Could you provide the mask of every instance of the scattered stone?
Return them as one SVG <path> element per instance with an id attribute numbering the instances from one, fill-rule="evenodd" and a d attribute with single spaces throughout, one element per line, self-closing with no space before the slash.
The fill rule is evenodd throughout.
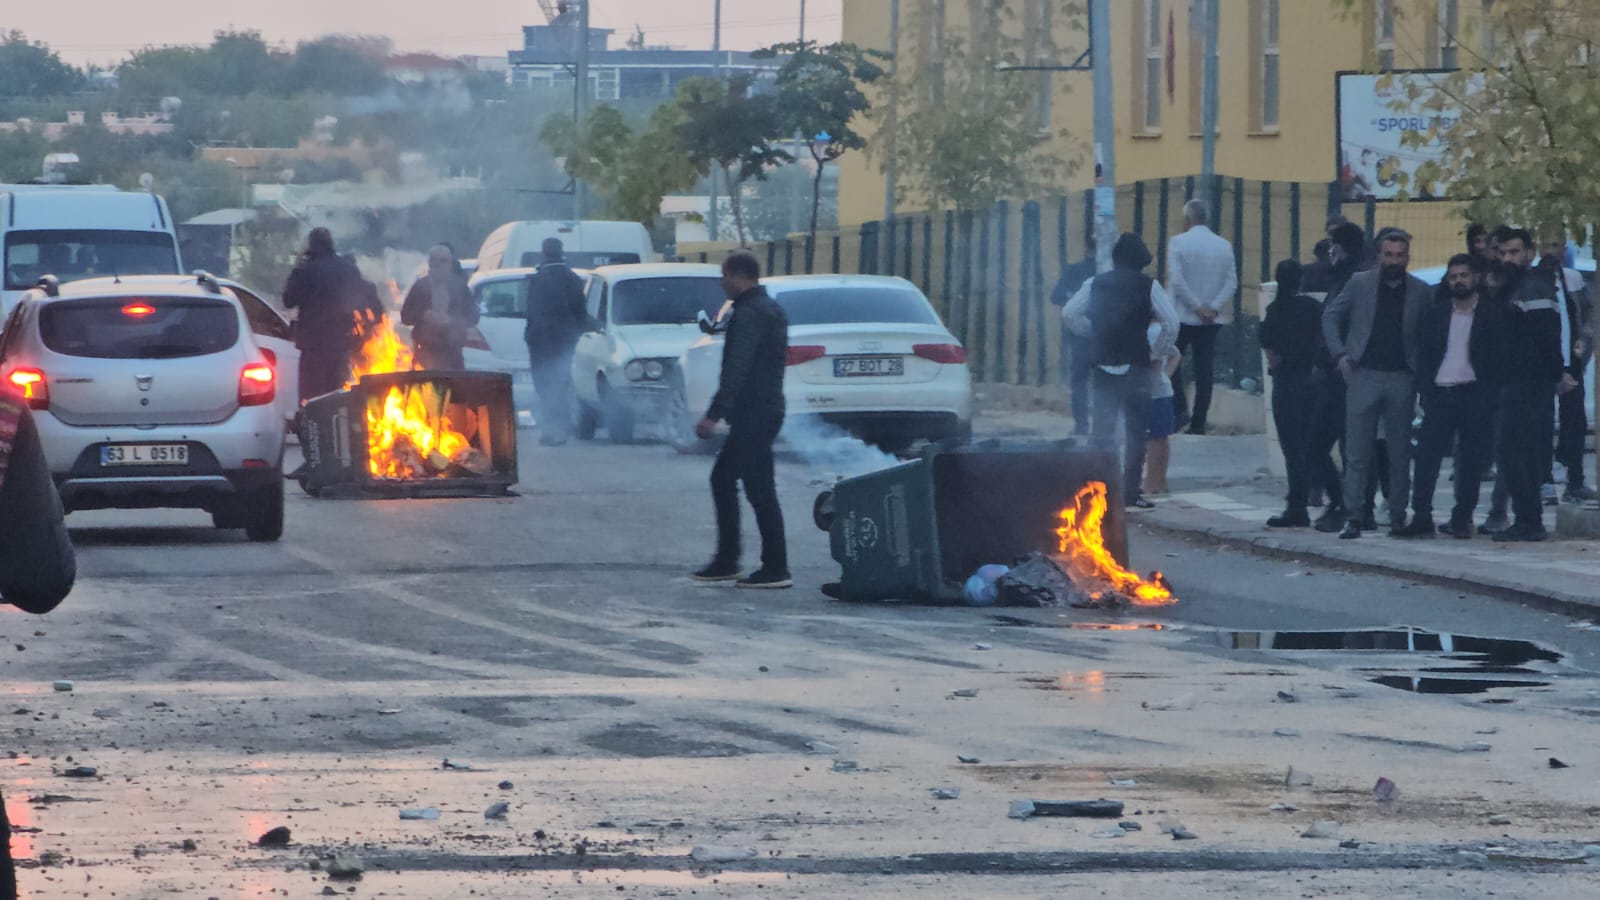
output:
<path id="1" fill-rule="evenodd" d="M 1295 703 L 1299 702 L 1299 698 L 1293 692 L 1279 690 L 1276 695 L 1276 701 L 1284 703 Z"/>
<path id="2" fill-rule="evenodd" d="M 1381 803 L 1393 802 L 1398 796 L 1398 787 L 1393 781 L 1386 777 L 1380 777 L 1376 783 L 1373 792 L 1374 801 Z"/>
<path id="3" fill-rule="evenodd" d="M 1340 824 L 1333 820 L 1318 820 L 1301 833 L 1300 838 L 1321 839 L 1338 837 L 1340 830 Z"/>
<path id="4" fill-rule="evenodd" d="M 950 697 L 955 698 L 976 698 L 979 693 L 978 689 L 972 688 L 960 689 L 951 692 Z"/>
<path id="5" fill-rule="evenodd" d="M 1492 735 L 1500 733 L 1500 727 L 1491 727 L 1489 728 L 1475 730 L 1474 734 L 1485 735 Z"/>
<path id="6" fill-rule="evenodd" d="M 401 809 L 398 817 L 402 820 L 435 820 L 439 818 L 440 812 L 437 808 L 432 807 L 417 809 Z"/>
<path id="7" fill-rule="evenodd" d="M 94 717 L 103 719 L 116 717 L 120 715 L 119 710 L 112 708 L 94 708 L 91 713 Z"/>
<path id="8" fill-rule="evenodd" d="M 1314 782 L 1313 776 L 1308 772 L 1298 770 L 1291 766 L 1287 772 L 1285 780 L 1285 785 L 1288 789 L 1305 788 L 1309 788 L 1313 786 Z"/>
<path id="9" fill-rule="evenodd" d="M 180 849 L 186 852 L 194 852 L 198 850 L 198 843 L 192 838 L 185 838 L 180 845 Z"/>
<path id="10" fill-rule="evenodd" d="M 1552 769 L 1559 769 L 1570 768 L 1569 764 L 1565 763 L 1557 758 L 1551 756 L 1548 760 L 1548 767 Z"/>
<path id="11" fill-rule="evenodd" d="M 1299 730 L 1291 728 L 1279 728 L 1274 730 L 1273 734 L 1276 736 L 1296 738 L 1302 736 Z"/>
<path id="12" fill-rule="evenodd" d="M 770 671 L 768 666 L 764 665 L 758 666 L 758 671 L 762 673 L 766 673 Z"/>
<path id="13" fill-rule="evenodd" d="M 395 715 L 400 714 L 403 710 L 400 708 L 381 708 L 377 711 L 379 715 Z"/>
<path id="14" fill-rule="evenodd" d="M 1361 845 L 1360 841 L 1353 839 L 1348 839 L 1340 842 L 1339 847 L 1342 849 L 1358 849 Z"/>
<path id="15" fill-rule="evenodd" d="M 1125 806 L 1122 802 L 1103 799 L 1084 801 L 1056 801 L 1034 800 L 1026 801 L 1031 807 L 1030 816 L 1094 818 L 1122 818 Z"/>
<path id="16" fill-rule="evenodd" d="M 841 751 L 835 746 L 822 740 L 811 740 L 806 742 L 807 750 L 812 753 L 826 755 L 835 755 Z"/>
<path id="17" fill-rule="evenodd" d="M 832 771 L 838 773 L 852 773 L 860 771 L 857 762 L 850 760 L 836 760 L 832 763 Z"/>
<path id="18" fill-rule="evenodd" d="M 291 841 L 291 833 L 289 828 L 280 826 L 267 831 L 258 838 L 257 845 L 264 848 L 271 847 L 287 847 Z"/>
<path id="19" fill-rule="evenodd" d="M 1034 803 L 1029 800 L 1014 800 L 1010 802 L 1008 813 L 1008 818 L 1019 819 L 1025 819 L 1029 818 L 1033 815 L 1035 810 Z"/>
<path id="20" fill-rule="evenodd" d="M 321 896 L 339 896 L 341 893 L 331 886 L 324 886 L 321 892 Z"/>
<path id="21" fill-rule="evenodd" d="M 1283 803 L 1274 803 L 1268 810 L 1272 812 L 1295 812 L 1299 810 L 1299 807 L 1293 804 Z"/>
<path id="22" fill-rule="evenodd" d="M 730 862 L 756 858 L 759 854 L 755 848 L 726 845 L 695 845 L 689 854 L 691 859 L 702 862 Z"/>
<path id="23" fill-rule="evenodd" d="M 1184 694 L 1169 700 L 1161 701 L 1146 701 L 1141 704 L 1142 708 L 1153 711 L 1193 710 L 1195 703 L 1193 694 Z"/>
<path id="24" fill-rule="evenodd" d="M 1137 786 L 1138 782 L 1134 779 L 1111 779 L 1110 782 L 1113 786 L 1124 787 L 1130 787 Z"/>
<path id="25" fill-rule="evenodd" d="M 64 856 L 60 852 L 52 850 L 47 850 L 40 854 L 38 858 L 39 865 L 43 867 L 60 866 L 64 860 Z"/>
<path id="26" fill-rule="evenodd" d="M 1502 815 L 1491 816 L 1488 820 L 1488 824 L 1494 826 L 1504 826 L 1512 824 L 1512 818 Z"/>
<path id="27" fill-rule="evenodd" d="M 360 858 L 351 852 L 337 851 L 326 865 L 326 870 L 330 878 L 355 880 L 360 879 L 364 871 L 364 864 Z"/>
<path id="28" fill-rule="evenodd" d="M 451 760 L 446 758 L 442 761 L 441 768 L 445 770 L 468 771 L 473 770 L 473 766 L 467 763 Z"/>
<path id="29" fill-rule="evenodd" d="M 1170 831 L 1173 840 L 1177 841 L 1194 840 L 1198 839 L 1198 835 L 1192 832 L 1180 825 Z"/>
<path id="30" fill-rule="evenodd" d="M 322 870 L 322 864 L 320 860 L 316 858 L 313 858 L 308 861 L 308 869 L 314 872 L 318 872 Z"/>
<path id="31" fill-rule="evenodd" d="M 1118 827 L 1124 831 L 1132 832 L 1137 831 L 1142 831 L 1142 823 L 1129 820 L 1119 822 Z"/>
<path id="32" fill-rule="evenodd" d="M 958 762 L 962 764 L 977 764 L 981 761 L 979 757 L 973 756 L 957 755 Z"/>
<path id="33" fill-rule="evenodd" d="M 1090 837 L 1097 838 L 1120 838 L 1125 836 L 1127 832 L 1120 828 L 1114 828 L 1112 829 L 1105 829 L 1093 832 Z"/>
<path id="34" fill-rule="evenodd" d="M 75 686 L 73 681 L 69 680 L 55 680 L 52 685 L 53 689 L 58 692 L 71 692 Z"/>
<path id="35" fill-rule="evenodd" d="M 61 773 L 64 777 L 73 778 L 92 778 L 96 777 L 98 773 L 96 767 L 86 766 L 77 766 L 65 770 Z"/>
<path id="36" fill-rule="evenodd" d="M 484 811 L 484 818 L 494 820 L 504 819 L 509 811 L 509 803 L 502 801 L 493 804 Z"/>
<path id="37" fill-rule="evenodd" d="M 506 781 L 502 781 L 496 786 L 501 790 L 510 790 L 514 789 L 514 783 L 508 780 Z"/>
<path id="38" fill-rule="evenodd" d="M 973 645 L 972 650 L 985 651 L 992 649 L 991 645 L 986 643 L 978 642 Z"/>
<path id="39" fill-rule="evenodd" d="M 1488 752 L 1492 750 L 1492 745 L 1486 742 L 1480 741 L 1476 741 L 1466 744 L 1463 749 L 1468 752 Z"/>
<path id="40" fill-rule="evenodd" d="M 1458 856 L 1466 863 L 1476 865 L 1487 865 L 1490 860 L 1487 854 L 1476 851 L 1462 849 L 1457 851 Z"/>
<path id="41" fill-rule="evenodd" d="M 960 788 L 953 786 L 944 786 L 929 789 L 933 799 L 940 800 L 955 800 L 960 798 Z"/>

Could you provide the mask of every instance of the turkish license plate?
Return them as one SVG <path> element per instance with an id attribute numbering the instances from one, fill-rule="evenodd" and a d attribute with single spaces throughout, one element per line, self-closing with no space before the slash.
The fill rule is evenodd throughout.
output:
<path id="1" fill-rule="evenodd" d="M 885 376 L 900 376 L 904 374 L 904 357 L 843 357 L 834 359 L 834 377 Z"/>
<path id="2" fill-rule="evenodd" d="M 101 447 L 101 466 L 152 465 L 186 465 L 188 461 L 188 446 L 184 444 L 112 444 Z"/>

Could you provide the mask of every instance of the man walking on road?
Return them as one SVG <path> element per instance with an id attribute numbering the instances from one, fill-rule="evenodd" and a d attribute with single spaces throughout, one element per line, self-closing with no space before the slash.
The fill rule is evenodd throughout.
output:
<path id="1" fill-rule="evenodd" d="M 788 346 L 788 322 L 782 309 L 759 284 L 760 266 L 754 254 L 742 250 L 731 253 L 722 263 L 722 289 L 734 305 L 725 338 L 719 388 L 705 416 L 695 427 L 701 440 L 714 436 L 717 422 L 727 422 L 730 429 L 710 475 L 718 535 L 717 548 L 712 560 L 692 576 L 704 582 L 733 581 L 741 588 L 791 588 L 783 520 L 776 489 L 773 447 L 786 415 L 783 388 Z M 761 569 L 741 578 L 741 534 L 738 487 L 741 482 L 754 513 L 761 539 Z"/>
<path id="2" fill-rule="evenodd" d="M 1406 499 L 1409 495 L 1409 436 L 1416 398 L 1413 373 L 1419 370 L 1417 335 L 1432 291 L 1424 282 L 1407 273 L 1410 256 L 1410 235 L 1396 229 L 1385 234 L 1378 249 L 1378 268 L 1353 275 L 1342 291 L 1328 302 L 1321 323 L 1330 354 L 1346 382 L 1346 461 L 1342 496 L 1347 519 L 1340 538 L 1359 538 L 1362 528 L 1362 511 L 1374 462 L 1374 445 L 1381 419 L 1386 437 L 1390 482 L 1391 535 L 1404 527 Z"/>
<path id="3" fill-rule="evenodd" d="M 1459 539 L 1470 539 L 1473 533 L 1473 516 L 1479 497 L 1482 472 L 1491 458 L 1495 402 L 1496 370 L 1502 359 L 1503 324 L 1497 315 L 1499 307 L 1479 297 L 1479 263 L 1469 254 L 1459 254 L 1450 260 L 1443 284 L 1448 290 L 1448 299 L 1431 301 L 1420 327 L 1417 381 L 1424 411 L 1416 463 L 1412 521 L 1397 533 L 1403 537 L 1433 537 L 1432 503 L 1442 458 L 1454 451 L 1454 505 L 1448 526 L 1438 529 Z"/>
<path id="4" fill-rule="evenodd" d="M 1078 334 L 1088 338 L 1093 356 L 1093 444 L 1099 449 L 1114 453 L 1119 419 L 1124 437 L 1122 499 L 1125 507 L 1150 508 L 1154 505 L 1142 496 L 1141 485 L 1151 403 L 1151 358 L 1164 358 L 1178 332 L 1177 314 L 1159 283 L 1141 272 L 1153 259 L 1143 241 L 1136 234 L 1123 233 L 1112 250 L 1114 268 L 1087 281 L 1063 309 L 1063 320 Z"/>
<path id="5" fill-rule="evenodd" d="M 563 445 L 570 437 L 573 424 L 571 369 L 576 344 L 587 322 L 587 316 L 582 281 L 564 261 L 564 246 L 558 238 L 548 238 L 542 244 L 543 261 L 529 281 L 526 312 L 525 341 L 528 347 L 537 405 L 535 416 L 542 446 Z"/>
<path id="6" fill-rule="evenodd" d="M 1555 274 L 1547 268 L 1529 267 L 1532 238 L 1525 229 L 1516 229 L 1500 244 L 1509 302 L 1505 306 L 1504 384 L 1500 398 L 1499 464 L 1515 518 L 1512 525 L 1494 534 L 1494 541 L 1541 541 L 1549 537 L 1542 523 L 1541 476 L 1551 439 L 1551 407 L 1564 371 L 1558 293 Z"/>
<path id="7" fill-rule="evenodd" d="M 1179 428 L 1187 420 L 1189 434 L 1204 434 L 1213 390 L 1215 346 L 1218 333 L 1232 319 L 1232 302 L 1238 288 L 1236 265 L 1232 245 L 1208 228 L 1209 211 L 1204 201 L 1194 198 L 1185 204 L 1183 214 L 1185 231 L 1168 242 L 1168 291 L 1181 318 L 1177 347 L 1183 356 L 1192 360 L 1195 384 L 1192 412 L 1188 408 L 1181 370 L 1172 377 Z"/>

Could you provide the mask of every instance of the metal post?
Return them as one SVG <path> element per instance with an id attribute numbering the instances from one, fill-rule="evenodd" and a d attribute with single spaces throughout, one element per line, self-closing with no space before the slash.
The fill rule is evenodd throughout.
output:
<path id="1" fill-rule="evenodd" d="M 799 232 L 807 220 L 804 195 L 804 185 L 797 179 L 794 194 L 793 214 L 791 218 L 791 232 Z M 806 0 L 799 0 L 799 21 L 798 40 L 801 52 L 805 52 L 805 34 Z M 797 129 L 794 138 L 795 143 L 794 156 L 798 159 L 801 151 L 806 149 L 807 136 Z M 823 164 L 817 161 L 819 167 Z"/>
<path id="2" fill-rule="evenodd" d="M 1205 12 L 1205 41 L 1203 75 L 1202 128 L 1202 157 L 1201 170 L 1203 190 L 1207 192 L 1206 201 L 1209 208 L 1215 211 L 1219 202 L 1218 187 L 1215 178 L 1215 145 L 1219 99 L 1218 74 L 1219 10 L 1220 0 L 1202 0 Z"/>
<path id="3" fill-rule="evenodd" d="M 1118 234 L 1115 197 L 1115 130 L 1113 100 L 1110 0 L 1092 0 L 1090 10 L 1091 49 L 1093 61 L 1094 115 L 1094 141 L 1099 155 L 1100 175 L 1095 194 L 1097 217 L 1097 272 L 1109 271 L 1112 267 L 1111 252 Z"/>
<path id="4" fill-rule="evenodd" d="M 884 126 L 886 134 L 884 222 L 892 223 L 896 214 L 896 189 L 895 130 L 896 124 L 900 0 L 890 0 L 889 79 L 888 111 Z M 885 265 L 885 271 L 891 270 L 893 265 Z"/>
<path id="5" fill-rule="evenodd" d="M 577 42 L 575 68 L 575 112 L 574 117 L 577 135 L 582 139 L 590 99 L 588 81 L 590 25 L 590 0 L 579 0 L 579 22 L 577 30 Z M 587 205 L 587 189 L 582 179 L 575 179 L 574 190 L 574 220 L 583 220 Z"/>
<path id="6" fill-rule="evenodd" d="M 718 207 L 719 179 L 725 174 L 720 161 L 715 161 L 710 181 L 708 220 L 707 219 L 709 239 L 713 242 L 719 240 L 719 211 Z M 714 5 L 713 36 L 712 46 L 713 58 L 713 78 L 721 80 L 722 58 L 720 42 L 722 0 L 715 0 Z"/>

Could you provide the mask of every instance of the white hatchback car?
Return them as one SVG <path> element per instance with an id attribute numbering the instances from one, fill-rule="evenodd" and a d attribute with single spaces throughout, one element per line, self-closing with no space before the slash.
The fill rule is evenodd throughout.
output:
<path id="1" fill-rule="evenodd" d="M 700 336 L 699 316 L 713 314 L 725 303 L 718 264 L 657 263 L 597 267 L 591 273 L 587 290 L 588 331 L 580 337 L 575 352 L 572 372 L 579 439 L 590 440 L 602 424 L 613 442 L 631 442 L 637 422 L 667 423 L 677 360 Z"/>
<path id="2" fill-rule="evenodd" d="M 59 286 L 50 280 L 23 296 L 0 334 L 0 379 L 25 396 L 34 411 L 46 457 L 66 510 L 173 507 L 205 509 L 219 528 L 243 528 L 252 541 L 276 541 L 283 531 L 285 433 L 277 361 L 258 344 L 243 303 L 231 290 L 204 273 L 194 276 L 149 276 L 89 279 Z"/>
<path id="3" fill-rule="evenodd" d="M 973 400 L 965 349 L 943 324 L 927 298 L 910 282 L 899 277 L 851 275 L 808 275 L 767 278 L 761 284 L 784 310 L 789 322 L 789 347 L 784 389 L 788 417 L 813 416 L 891 451 L 903 450 L 918 439 L 970 438 Z M 693 437 L 693 426 L 708 407 L 719 383 L 724 337 L 720 329 L 731 309 L 731 303 L 720 312 L 716 325 L 684 353 L 677 364 L 672 399 L 672 443 L 682 452 L 703 452 L 709 446 Z"/>

